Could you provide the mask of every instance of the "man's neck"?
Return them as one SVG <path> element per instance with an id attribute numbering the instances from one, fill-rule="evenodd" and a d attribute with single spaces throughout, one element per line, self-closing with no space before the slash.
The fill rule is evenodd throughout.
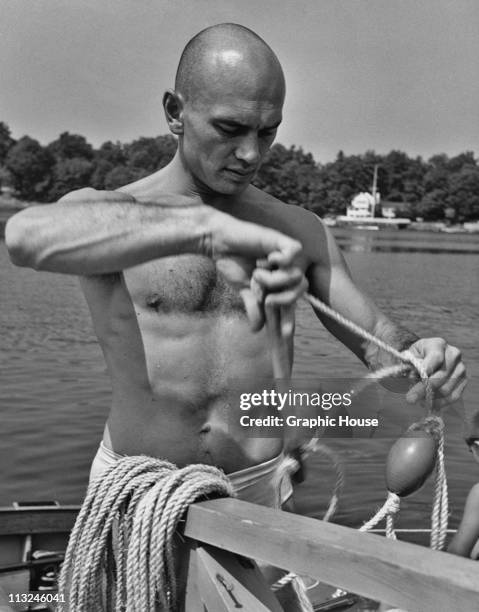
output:
<path id="1" fill-rule="evenodd" d="M 182 158 L 180 148 L 178 148 L 174 157 L 170 163 L 164 169 L 164 178 L 176 193 L 189 196 L 198 197 L 205 201 L 209 201 L 219 196 L 213 192 L 195 178 L 189 170 Z"/>
<path id="2" fill-rule="evenodd" d="M 196 198 L 211 206 L 223 211 L 231 211 L 240 200 L 240 195 L 227 195 L 214 192 L 198 182 L 184 165 L 179 150 L 168 165 L 154 173 L 122 188 L 126 192 L 143 201 L 148 200 L 154 201 L 156 196 L 167 193 Z"/>

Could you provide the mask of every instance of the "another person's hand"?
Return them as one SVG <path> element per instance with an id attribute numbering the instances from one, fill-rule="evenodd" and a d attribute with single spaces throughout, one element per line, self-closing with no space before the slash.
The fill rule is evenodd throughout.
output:
<path id="1" fill-rule="evenodd" d="M 441 408 L 459 400 L 467 383 L 466 370 L 460 350 L 450 345 L 443 338 L 423 338 L 411 345 L 409 349 L 413 355 L 424 361 L 425 370 L 429 376 L 435 399 L 434 402 L 435 408 Z M 412 404 L 425 399 L 425 387 L 421 381 L 410 388 L 405 399 Z"/>

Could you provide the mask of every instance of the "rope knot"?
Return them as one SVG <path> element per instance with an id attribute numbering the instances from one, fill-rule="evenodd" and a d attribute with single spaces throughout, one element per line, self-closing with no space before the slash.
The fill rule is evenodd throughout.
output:
<path id="1" fill-rule="evenodd" d="M 386 502 L 387 515 L 394 515 L 398 513 L 400 509 L 401 498 L 395 493 L 388 491 L 388 496 Z"/>
<path id="2" fill-rule="evenodd" d="M 444 424 L 443 420 L 439 415 L 433 414 L 429 414 L 420 421 L 413 423 L 408 429 L 408 431 L 423 431 L 433 437 L 437 444 L 440 444 L 444 434 Z"/>

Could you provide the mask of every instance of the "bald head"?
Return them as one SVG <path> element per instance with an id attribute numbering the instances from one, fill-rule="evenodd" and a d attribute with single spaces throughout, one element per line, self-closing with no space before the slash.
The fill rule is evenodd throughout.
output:
<path id="1" fill-rule="evenodd" d="M 284 75 L 278 59 L 272 50 L 257 34 L 245 27 L 237 24 L 226 23 L 209 27 L 199 33 L 188 42 L 181 56 L 175 80 L 175 90 L 188 102 L 215 100 L 218 95 L 234 95 L 240 92 L 244 98 L 255 99 L 259 97 L 279 100 L 282 105 L 285 91 Z"/>

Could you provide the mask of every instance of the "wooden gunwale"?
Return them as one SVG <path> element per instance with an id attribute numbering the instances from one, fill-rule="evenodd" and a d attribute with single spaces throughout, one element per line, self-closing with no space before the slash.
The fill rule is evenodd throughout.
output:
<path id="1" fill-rule="evenodd" d="M 210 554 L 237 554 L 310 576 L 324 582 L 378 601 L 384 601 L 412 612 L 438 612 L 454 610 L 479 611 L 479 586 L 477 562 L 450 555 L 405 542 L 388 540 L 382 536 L 360 533 L 354 529 L 333 524 L 232 499 L 219 499 L 193 504 L 188 511 L 184 528 L 184 534 L 198 560 L 202 559 L 194 573 L 190 572 L 189 580 L 192 584 L 211 565 Z M 80 506 L 54 507 L 0 508 L 0 538 L 41 534 L 68 534 L 73 525 Z M 213 592 L 205 592 L 200 583 L 200 600 L 215 597 Z M 248 572 L 235 570 L 240 582 Z M 425 532 L 428 530 L 401 530 L 405 532 Z M 225 590 L 216 586 L 223 598 Z M 258 586 L 252 592 L 258 597 Z M 224 562 L 226 571 L 230 562 Z M 230 579 L 235 580 L 234 571 Z"/>
<path id="2" fill-rule="evenodd" d="M 220 499 L 193 504 L 188 511 L 184 533 L 188 538 L 255 559 L 301 574 L 305 574 L 346 590 L 414 612 L 434 612 L 456 610 L 479 611 L 479 569 L 477 562 L 403 542 L 389 540 L 381 536 L 361 533 L 357 530 L 232 499 Z"/>

